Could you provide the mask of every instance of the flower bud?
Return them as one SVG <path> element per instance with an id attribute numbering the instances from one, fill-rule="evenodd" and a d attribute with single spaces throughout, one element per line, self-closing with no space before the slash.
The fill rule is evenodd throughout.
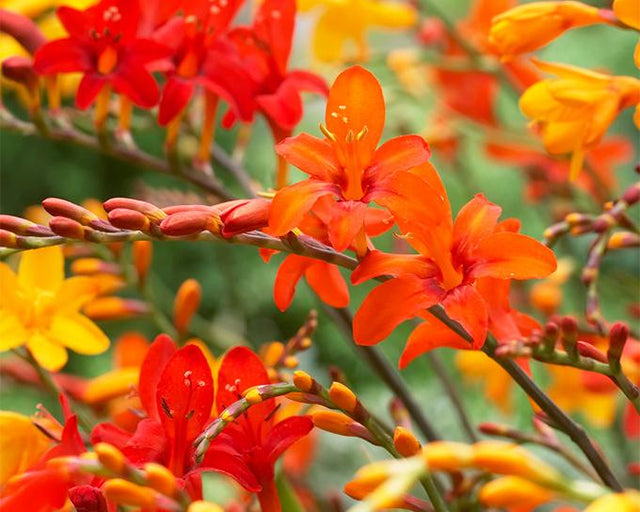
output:
<path id="1" fill-rule="evenodd" d="M 85 484 L 71 487 L 68 492 L 69 499 L 77 512 L 83 512 L 87 511 L 94 512 L 107 512 L 108 510 L 104 496 L 99 488 L 92 485 Z"/>
<path id="2" fill-rule="evenodd" d="M 188 236 L 198 234 L 204 231 L 208 231 L 214 233 L 219 233 L 221 224 L 220 218 L 215 214 L 210 212 L 192 211 L 177 213 L 169 216 L 161 222 L 160 227 L 163 234 L 170 236 Z"/>
<path id="3" fill-rule="evenodd" d="M 395 430 L 393 439 L 396 450 L 404 457 L 410 457 L 419 453 L 421 449 L 421 445 L 417 438 L 408 430 L 401 426 L 397 426 Z"/>
<path id="4" fill-rule="evenodd" d="M 187 512 L 224 512 L 223 508 L 216 504 L 209 502 L 201 500 L 197 500 L 192 502 L 187 508 Z"/>
<path id="5" fill-rule="evenodd" d="M 98 376 L 90 380 L 85 387 L 82 398 L 83 402 L 91 405 L 105 402 L 119 396 L 124 396 L 137 386 L 139 379 L 139 367 L 128 367 L 116 369 Z"/>
<path id="6" fill-rule="evenodd" d="M 607 363 L 608 361 L 606 356 L 599 350 L 596 347 L 589 343 L 581 341 L 577 341 L 577 351 L 581 356 L 596 360 L 603 363 Z"/>
<path id="7" fill-rule="evenodd" d="M 616 322 L 611 328 L 609 334 L 609 345 L 607 353 L 607 358 L 610 364 L 614 369 L 620 370 L 620 360 L 629 335 L 629 329 L 627 325 L 621 322 Z"/>
<path id="8" fill-rule="evenodd" d="M 267 344 L 264 349 L 262 357 L 265 366 L 269 367 L 273 367 L 279 364 L 281 359 L 284 354 L 285 350 L 283 343 L 276 341 Z"/>
<path id="9" fill-rule="evenodd" d="M 633 490 L 628 490 L 622 493 L 608 494 L 597 499 L 591 503 L 588 507 L 584 509 L 584 512 L 637 512 L 640 508 L 640 492 Z"/>
<path id="10" fill-rule="evenodd" d="M 104 494 L 108 500 L 121 505 L 126 505 L 140 507 L 144 509 L 155 510 L 157 507 L 156 492 L 149 488 L 137 485 L 122 479 L 117 478 L 109 480 L 104 484 L 103 489 Z"/>
<path id="11" fill-rule="evenodd" d="M 35 23 L 27 17 L 9 10 L 3 9 L 0 18 L 0 31 L 9 35 L 17 41 L 28 52 L 32 55 L 46 42 L 46 38 Z"/>
<path id="12" fill-rule="evenodd" d="M 126 468 L 127 464 L 125 456 L 114 446 L 106 443 L 99 443 L 94 446 L 94 449 L 100 463 L 110 471 L 116 474 L 123 474 Z"/>
<path id="13" fill-rule="evenodd" d="M 50 229 L 56 234 L 63 237 L 83 240 L 85 237 L 85 227 L 78 222 L 67 217 L 55 216 L 50 219 L 49 224 Z"/>
<path id="14" fill-rule="evenodd" d="M 320 387 L 316 381 L 307 373 L 303 371 L 299 370 L 293 373 L 293 382 L 295 386 L 299 389 L 304 392 L 311 392 L 315 391 L 315 389 Z"/>
<path id="15" fill-rule="evenodd" d="M 119 320 L 147 314 L 150 310 L 148 305 L 144 302 L 132 299 L 125 299 L 113 296 L 101 297 L 94 299 L 85 305 L 83 310 L 85 315 L 92 319 L 101 321 L 112 320 Z"/>
<path id="16" fill-rule="evenodd" d="M 138 277 L 138 281 L 140 284 L 144 284 L 146 280 L 147 274 L 151 264 L 153 251 L 153 246 L 151 241 L 135 241 L 132 246 L 133 250 L 133 262 Z"/>
<path id="17" fill-rule="evenodd" d="M 193 316 L 199 308 L 201 300 L 202 292 L 200 284 L 194 279 L 188 279 L 182 283 L 176 295 L 174 306 L 174 324 L 179 334 L 182 335 L 186 333 L 190 322 Z"/>
<path id="18" fill-rule="evenodd" d="M 53 236 L 54 234 L 50 229 L 45 226 L 40 225 L 23 218 L 9 215 L 0 215 L 0 229 L 6 230 L 18 235 L 44 237 Z"/>
<path id="19" fill-rule="evenodd" d="M 41 202 L 47 212 L 53 216 L 59 216 L 74 220 L 83 225 L 88 225 L 90 221 L 96 220 L 100 220 L 94 213 L 83 207 L 66 200 L 57 198 L 48 198 Z"/>
<path id="20" fill-rule="evenodd" d="M 455 442 L 443 441 L 437 441 L 423 445 L 422 456 L 430 470 L 440 470 L 449 472 L 453 472 L 469 466 L 473 461 L 473 448 L 467 444 Z"/>
<path id="21" fill-rule="evenodd" d="M 371 433 L 362 425 L 344 414 L 333 411 L 321 410 L 311 414 L 311 418 L 315 426 L 322 430 L 344 436 L 351 437 L 358 437 L 366 440 L 373 444 L 378 444 Z"/>
<path id="22" fill-rule="evenodd" d="M 127 198 L 112 198 L 103 203 L 104 209 L 108 212 L 117 209 L 123 209 L 136 211 L 148 217 L 151 222 L 159 222 L 166 218 L 167 216 L 165 212 L 151 203 L 139 200 Z"/>
<path id="23" fill-rule="evenodd" d="M 249 200 L 224 212 L 220 215 L 223 226 L 221 230 L 222 236 L 226 238 L 234 236 L 238 234 L 260 229 L 268 225 L 269 216 L 271 201 L 263 198 L 259 198 Z"/>
<path id="24" fill-rule="evenodd" d="M 177 489 L 177 485 L 176 478 L 170 470 L 164 466 L 153 462 L 151 463 L 146 463 L 143 468 L 146 476 L 147 486 L 169 497 L 173 497 Z"/>
<path id="25" fill-rule="evenodd" d="M 111 224 L 117 228 L 127 230 L 148 232 L 150 228 L 150 222 L 148 217 L 138 211 L 121 208 L 110 210 L 108 214 L 108 219 Z"/>
<path id="26" fill-rule="evenodd" d="M 507 476 L 490 481 L 482 487 L 479 493 L 479 499 L 481 504 L 487 507 L 504 508 L 515 508 L 532 509 L 552 499 L 554 494 L 547 489 L 522 478 L 513 476 Z"/>
<path id="27" fill-rule="evenodd" d="M 2 75 L 9 79 L 22 85 L 27 88 L 30 93 L 34 94 L 38 94 L 38 77 L 33 68 L 33 62 L 31 58 L 20 56 L 13 56 L 2 61 Z"/>
<path id="28" fill-rule="evenodd" d="M 120 274 L 121 272 L 120 266 L 114 263 L 106 262 L 98 258 L 81 258 L 74 260 L 71 264 L 71 271 L 75 274 L 89 276 L 96 274 Z"/>
<path id="29" fill-rule="evenodd" d="M 359 403 L 357 398 L 353 392 L 348 387 L 341 383 L 337 382 L 333 382 L 328 392 L 331 401 L 341 409 L 351 414 L 354 414 Z"/>
<path id="30" fill-rule="evenodd" d="M 607 243 L 607 248 L 611 250 L 622 249 L 636 247 L 640 246 L 640 236 L 634 233 L 628 232 L 617 232 L 612 234 Z"/>

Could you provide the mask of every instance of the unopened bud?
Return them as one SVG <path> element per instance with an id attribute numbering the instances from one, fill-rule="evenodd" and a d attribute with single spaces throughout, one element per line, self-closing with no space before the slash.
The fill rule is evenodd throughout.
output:
<path id="1" fill-rule="evenodd" d="M 74 508 L 78 512 L 83 512 L 87 511 L 94 512 L 107 512 L 108 508 L 104 496 L 99 488 L 92 485 L 85 484 L 71 487 L 68 492 L 68 496 Z"/>
<path id="2" fill-rule="evenodd" d="M 150 222 L 148 217 L 141 213 L 134 210 L 120 208 L 109 211 L 108 216 L 109 222 L 114 226 L 120 229 L 148 232 L 150 228 Z"/>
<path id="3" fill-rule="evenodd" d="M 57 216 L 50 219 L 49 224 L 50 229 L 56 234 L 63 237 L 83 240 L 85 237 L 85 227 L 78 222 L 69 218 Z"/>
<path id="4" fill-rule="evenodd" d="M 101 464 L 110 471 L 119 475 L 123 474 L 127 465 L 125 456 L 115 447 L 107 443 L 98 443 L 93 447 Z"/>
<path id="5" fill-rule="evenodd" d="M 591 344 L 583 341 L 577 341 L 577 350 L 580 355 L 588 358 L 593 359 L 606 364 L 608 361 L 606 356 L 599 350 Z"/>
<path id="6" fill-rule="evenodd" d="M 54 234 L 49 228 L 19 217 L 8 215 L 0 215 L 0 229 L 6 230 L 19 235 L 43 237 L 53 236 Z"/>
<path id="7" fill-rule="evenodd" d="M 293 382 L 295 386 L 299 389 L 304 392 L 314 392 L 319 386 L 311 376 L 307 373 L 301 370 L 294 372 L 293 377 Z"/>
<path id="8" fill-rule="evenodd" d="M 1 25 L 1 31 L 9 35 L 13 38 L 32 55 L 47 41 L 46 38 L 35 23 L 27 17 L 9 10 L 3 9 L 1 15 L 2 20 Z"/>
<path id="9" fill-rule="evenodd" d="M 351 414 L 355 413 L 359 403 L 357 398 L 353 391 L 343 384 L 339 382 L 333 382 L 328 392 L 331 401 L 341 409 Z"/>
<path id="10" fill-rule="evenodd" d="M 156 463 L 146 463 L 143 468 L 146 474 L 147 486 L 168 497 L 173 497 L 177 489 L 177 484 L 176 479 L 172 472 L 164 466 Z"/>
<path id="11" fill-rule="evenodd" d="M 612 234 L 607 243 L 607 248 L 611 250 L 638 247 L 640 246 L 640 236 L 634 233 L 623 231 Z"/>
<path id="12" fill-rule="evenodd" d="M 201 500 L 194 501 L 187 507 L 187 512 L 224 512 L 223 508 L 216 504 Z"/>
<path id="13" fill-rule="evenodd" d="M 132 246 L 134 267 L 135 267 L 139 283 L 144 284 L 146 280 L 147 274 L 151 264 L 153 251 L 153 246 L 151 241 L 135 241 Z"/>
<path id="14" fill-rule="evenodd" d="M 404 457 L 409 457 L 415 455 L 421 451 L 421 445 L 417 438 L 408 430 L 401 426 L 395 428 L 393 439 L 396 450 Z"/>
<path id="15" fill-rule="evenodd" d="M 33 68 L 33 62 L 31 58 L 23 56 L 13 56 L 2 61 L 2 75 L 9 79 L 26 87 L 31 93 L 37 93 L 38 85 L 38 77 Z"/>
<path id="16" fill-rule="evenodd" d="M 249 403 L 253 405 L 262 402 L 263 398 L 261 394 L 259 389 L 254 387 L 244 391 L 243 396 Z"/>
<path id="17" fill-rule="evenodd" d="M 553 497 L 553 493 L 547 489 L 522 478 L 513 476 L 508 476 L 495 479 L 489 482 L 482 487 L 479 493 L 479 499 L 482 504 L 487 507 L 506 508 L 519 507 L 534 508 L 546 502 L 550 501 Z"/>
<path id="18" fill-rule="evenodd" d="M 149 220 L 156 223 L 162 221 L 167 216 L 165 212 L 153 204 L 139 200 L 127 198 L 112 198 L 103 203 L 104 209 L 108 212 L 117 209 L 124 209 L 136 211 L 144 215 L 149 218 Z"/>
<path id="19" fill-rule="evenodd" d="M 607 358 L 610 364 L 615 371 L 620 371 L 620 360 L 629 335 L 629 329 L 627 325 L 621 322 L 615 322 L 611 328 L 609 334 L 609 345 L 607 353 Z"/>
<path id="20" fill-rule="evenodd" d="M 104 484 L 103 489 L 104 494 L 108 500 L 121 505 L 126 505 L 140 507 L 144 509 L 155 510 L 157 507 L 157 493 L 152 489 L 134 484 L 128 481 L 117 478 L 109 480 Z"/>
<path id="21" fill-rule="evenodd" d="M 48 198 L 41 202 L 47 212 L 53 216 L 65 217 L 74 220 L 83 225 L 88 225 L 90 221 L 100 220 L 94 213 L 83 207 L 66 200 L 57 198 Z"/>
<path id="22" fill-rule="evenodd" d="M 317 428 L 339 435 L 351 437 L 358 437 L 366 440 L 373 444 L 377 444 L 376 440 L 370 432 L 362 425 L 344 414 L 333 411 L 322 410 L 311 414 L 312 421 Z"/>
<path id="23" fill-rule="evenodd" d="M 199 308 L 201 300 L 202 292 L 200 284 L 194 279 L 187 279 L 180 287 L 176 295 L 174 303 L 174 324 L 179 334 L 183 335 L 187 330 L 193 316 Z"/>
<path id="24" fill-rule="evenodd" d="M 249 200 L 221 214 L 222 227 L 221 232 L 222 236 L 226 238 L 239 234 L 263 228 L 268 225 L 271 201 L 263 198 Z"/>
<path id="25" fill-rule="evenodd" d="M 195 211 L 193 212 L 185 212 L 174 214 L 169 216 L 161 222 L 160 227 L 163 234 L 177 237 L 195 235 L 204 231 L 208 231 L 214 233 L 218 233 L 221 225 L 220 218 L 212 212 L 203 212 Z"/>
<path id="26" fill-rule="evenodd" d="M 100 297 L 91 301 L 84 306 L 84 314 L 93 319 L 103 321 L 124 319 L 147 314 L 150 310 L 149 306 L 144 302 L 132 299 L 124 299 L 119 297 L 111 296 L 109 297 Z"/>
<path id="27" fill-rule="evenodd" d="M 462 468 L 468 467 L 473 462 L 473 450 L 471 446 L 462 443 L 445 441 L 435 441 L 427 444 L 423 446 L 422 455 L 430 470 L 438 470 L 450 472 L 457 471 Z"/>
<path id="28" fill-rule="evenodd" d="M 265 366 L 269 367 L 273 367 L 278 365 L 285 351 L 284 345 L 280 342 L 275 341 L 266 345 L 263 354 L 263 359 Z"/>
<path id="29" fill-rule="evenodd" d="M 636 183 L 628 188 L 623 194 L 621 199 L 630 206 L 634 204 L 640 200 L 640 184 Z"/>
<path id="30" fill-rule="evenodd" d="M 562 342 L 565 350 L 570 358 L 576 359 L 578 355 L 577 348 L 577 338 L 578 332 L 577 319 L 567 316 L 561 320 L 562 338 Z"/>
<path id="31" fill-rule="evenodd" d="M 71 265 L 71 270 L 75 275 L 80 275 L 111 274 L 120 274 L 121 270 L 118 264 L 106 262 L 98 258 L 80 258 L 73 261 Z"/>

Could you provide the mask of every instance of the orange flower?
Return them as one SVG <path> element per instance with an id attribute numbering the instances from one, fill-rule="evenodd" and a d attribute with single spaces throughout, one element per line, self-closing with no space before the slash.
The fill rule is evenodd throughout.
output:
<path id="1" fill-rule="evenodd" d="M 584 151 L 596 145 L 621 111 L 626 108 L 640 103 L 640 80 L 632 77 L 607 75 L 567 65 L 547 63 L 536 60 L 535 65 L 543 71 L 557 75 L 557 78 L 543 80 L 530 87 L 520 99 L 520 107 L 524 114 L 533 120 L 534 125 L 540 132 L 546 149 L 551 154 L 573 153 L 570 170 L 570 179 L 575 179 L 581 170 L 584 157 Z"/>
<path id="2" fill-rule="evenodd" d="M 326 127 L 320 125 L 326 139 L 321 139 L 305 134 L 286 139 L 276 146 L 278 154 L 309 175 L 308 179 L 278 191 L 272 204 L 269 226 L 273 235 L 283 235 L 299 225 L 305 214 L 311 210 L 320 198 L 329 197 L 333 200 L 327 224 L 329 239 L 334 248 L 341 251 L 356 241 L 359 252 L 366 250 L 365 218 L 369 201 L 377 201 L 386 194 L 385 185 L 395 173 L 407 170 L 427 162 L 430 153 L 426 142 L 419 136 L 411 135 L 394 138 L 377 148 L 383 130 L 385 107 L 381 88 L 376 78 L 362 67 L 354 66 L 340 74 L 330 90 L 326 113 Z"/>
<path id="3" fill-rule="evenodd" d="M 608 21 L 598 8 L 576 1 L 555 1 L 553 2 L 535 2 L 515 7 L 494 17 L 489 34 L 489 40 L 497 52 L 505 58 L 511 58 L 516 55 L 533 51 L 545 45 L 559 36 L 567 30 Z"/>
<path id="4" fill-rule="evenodd" d="M 614 0 L 613 5 L 613 10 L 619 21 L 633 28 L 640 30 L 640 4 L 635 0 Z"/>
<path id="5" fill-rule="evenodd" d="M 510 279 L 527 279 L 543 277 L 555 270 L 556 262 L 553 253 L 537 241 L 516 232 L 508 221 L 498 224 L 501 209 L 479 194 L 465 205 L 452 223 L 449 203 L 443 185 L 435 172 L 422 177 L 402 171 L 392 178 L 389 188 L 393 193 L 382 202 L 393 214 L 401 230 L 419 255 L 386 254 L 375 250 L 368 254 L 353 273 L 352 280 L 356 284 L 377 276 L 390 275 L 394 278 L 380 285 L 368 295 L 354 318 L 354 339 L 359 345 L 373 345 L 384 339 L 399 323 L 419 315 L 424 321 L 411 334 L 399 363 L 402 368 L 420 354 L 440 346 L 478 349 L 483 345 L 489 326 L 489 303 L 498 299 L 483 297 L 475 283 L 479 278 Z M 460 323 L 473 339 L 471 346 L 425 310 L 436 304 L 441 304 L 451 319 Z M 505 306 L 499 302 L 495 307 L 498 315 L 512 322 L 509 311 L 498 311 Z"/>

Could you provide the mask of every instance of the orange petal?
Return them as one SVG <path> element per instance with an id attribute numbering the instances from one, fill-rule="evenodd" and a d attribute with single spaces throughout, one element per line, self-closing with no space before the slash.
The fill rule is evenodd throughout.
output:
<path id="1" fill-rule="evenodd" d="M 305 276 L 309 284 L 322 301 L 333 307 L 340 308 L 346 307 L 349 303 L 349 292 L 348 287 L 337 266 L 321 261 L 315 261 L 306 269 Z"/>
<path id="2" fill-rule="evenodd" d="M 353 284 L 359 284 L 375 277 L 386 275 L 392 276 L 413 275 L 423 279 L 430 277 L 437 273 L 437 269 L 433 263 L 422 256 L 418 255 L 410 255 L 390 254 L 375 250 L 366 255 L 351 275 L 351 280 Z"/>
<path id="3" fill-rule="evenodd" d="M 442 305 L 449 318 L 459 323 L 472 338 L 472 345 L 468 348 L 478 349 L 483 346 L 488 330 L 488 313 L 485 301 L 475 288 L 469 285 L 460 286 L 450 291 L 442 302 Z"/>
<path id="4" fill-rule="evenodd" d="M 473 258 L 478 262 L 473 268 L 471 275 L 475 278 L 487 276 L 502 279 L 528 279 L 545 277 L 555 271 L 557 264 L 554 253 L 548 248 L 532 238 L 521 234 L 509 232 L 500 232 L 487 237 L 474 251 Z"/>
<path id="5" fill-rule="evenodd" d="M 272 204 L 269 221 L 269 230 L 276 236 L 284 235 L 299 224 L 302 218 L 313 206 L 320 197 L 337 192 L 335 186 L 326 182 L 313 179 L 309 179 L 287 187 L 280 190 L 273 199 Z"/>
<path id="6" fill-rule="evenodd" d="M 426 314 L 421 324 L 413 330 L 398 363 L 400 369 L 404 369 L 407 365 L 417 357 L 433 349 L 441 347 L 447 347 L 459 349 L 469 349 L 471 344 L 455 333 L 449 328 L 430 314 Z"/>
<path id="7" fill-rule="evenodd" d="M 378 180 L 399 171 L 406 171 L 423 164 L 427 162 L 431 154 L 428 144 L 422 137 L 415 135 L 407 135 L 394 138 L 386 142 L 375 151 L 373 158 L 365 173 L 364 179 L 370 178 Z"/>
<path id="8" fill-rule="evenodd" d="M 332 216 L 328 226 L 328 234 L 331 245 L 339 252 L 343 251 L 352 244 L 353 240 L 360 231 L 364 229 L 364 223 L 367 207 L 365 203 L 358 201 L 343 201 L 334 203 L 332 210 Z"/>
<path id="9" fill-rule="evenodd" d="M 367 165 L 377 145 L 383 131 L 385 116 L 385 105 L 381 87 L 374 75 L 360 66 L 354 66 L 344 71 L 337 77 L 330 90 L 326 110 L 325 121 L 328 129 L 336 138 L 341 143 L 345 141 L 350 130 L 356 136 L 366 127 L 366 133 L 358 142 L 362 165 Z"/>
<path id="10" fill-rule="evenodd" d="M 488 201 L 483 195 L 478 194 L 460 210 L 454 222 L 453 233 L 453 247 L 457 255 L 468 258 L 472 257 L 473 251 L 481 241 L 492 233 L 496 227 L 497 221 L 501 213 L 501 208 Z"/>
<path id="11" fill-rule="evenodd" d="M 307 134 L 303 133 L 295 137 L 286 138 L 276 145 L 276 152 L 291 164 L 311 176 L 324 181 L 334 181 L 341 172 L 341 167 L 335 155 L 332 145 L 325 140 L 317 138 Z"/>
<path id="12" fill-rule="evenodd" d="M 292 254 L 287 256 L 283 261 L 280 266 L 277 273 L 274 285 L 274 300 L 276 305 L 281 311 L 285 311 L 291 303 L 295 294 L 295 290 L 298 282 L 307 268 L 314 260 L 304 257 Z"/>
<path id="13" fill-rule="evenodd" d="M 115 344 L 113 358 L 115 368 L 134 367 L 142 366 L 141 365 L 149 348 L 150 343 L 146 337 L 139 333 L 135 332 L 127 332 L 120 337 Z"/>
<path id="14" fill-rule="evenodd" d="M 358 345 L 373 345 L 387 337 L 398 324 L 417 315 L 419 312 L 436 303 L 442 294 L 442 290 L 436 286 L 432 280 L 423 280 L 413 276 L 402 276 L 382 283 L 370 292 L 355 315 L 353 324 L 354 340 Z"/>
<path id="15" fill-rule="evenodd" d="M 394 222 L 393 216 L 386 210 L 378 209 L 369 207 L 366 212 L 364 221 L 366 234 L 371 237 L 377 236 L 387 231 L 393 226 Z"/>

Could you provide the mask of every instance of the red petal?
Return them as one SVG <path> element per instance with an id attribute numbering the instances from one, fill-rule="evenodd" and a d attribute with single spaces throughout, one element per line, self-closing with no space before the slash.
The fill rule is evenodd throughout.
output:
<path id="1" fill-rule="evenodd" d="M 282 129 L 290 133 L 301 120 L 303 112 L 303 105 L 299 92 L 293 83 L 284 81 L 280 86 L 273 94 L 257 96 L 256 101 L 263 111 L 266 116 L 278 125 Z"/>
<path id="2" fill-rule="evenodd" d="M 461 209 L 455 219 L 453 229 L 453 247 L 456 255 L 464 258 L 471 259 L 475 258 L 474 250 L 482 240 L 494 232 L 499 217 L 501 213 L 501 208 L 488 201 L 483 195 L 478 194 Z M 502 250 L 508 250 L 508 246 L 504 246 Z"/>
<path id="3" fill-rule="evenodd" d="M 332 307 L 341 308 L 346 307 L 349 303 L 349 292 L 348 287 L 337 266 L 322 261 L 312 260 L 312 263 L 307 268 L 305 272 L 305 276 L 308 283 L 321 300 Z"/>
<path id="4" fill-rule="evenodd" d="M 433 349 L 441 347 L 447 347 L 459 349 L 466 349 L 470 348 L 470 344 L 461 337 L 456 334 L 449 328 L 430 314 L 426 314 L 422 323 L 415 328 L 409 337 L 406 345 L 398 363 L 400 369 L 403 369 L 412 361 L 419 356 Z"/>
<path id="5" fill-rule="evenodd" d="M 361 133 L 366 126 L 367 133 L 358 143 L 361 162 L 366 165 L 370 160 L 382 134 L 385 117 L 385 106 L 382 90 L 379 83 L 373 74 L 359 66 L 353 66 L 344 71 L 337 77 L 330 90 L 326 109 L 325 120 L 328 130 L 335 135 L 336 139 L 342 143 L 346 140 L 349 130 L 354 134 Z"/>
<path id="6" fill-rule="evenodd" d="M 146 65 L 168 57 L 171 55 L 171 49 L 163 44 L 150 39 L 139 38 L 132 41 L 123 48 L 123 56 L 122 65 L 131 62 L 135 62 L 139 65 Z"/>
<path id="7" fill-rule="evenodd" d="M 37 512 L 48 512 L 62 509 L 68 497 L 68 489 L 69 483 L 62 472 L 49 469 L 23 473 L 19 479 L 7 482 L 0 498 L 0 509 L 4 512 L 20 512 L 24 511 Z"/>
<path id="8" fill-rule="evenodd" d="M 61 23 L 69 35 L 78 39 L 88 39 L 90 32 L 93 27 L 93 21 L 86 11 L 82 11 L 68 6 L 62 6 L 57 9 L 56 14 Z"/>
<path id="9" fill-rule="evenodd" d="M 206 453 L 202 463 L 199 467 L 199 470 L 206 471 L 210 470 L 224 474 L 232 478 L 248 492 L 259 492 L 262 488 L 256 477 L 243 459 L 238 457 L 223 450 L 219 450 L 213 445 Z"/>
<path id="10" fill-rule="evenodd" d="M 640 437 L 640 416 L 632 404 L 628 402 L 624 417 L 624 430 L 627 437 L 634 438 Z"/>
<path id="11" fill-rule="evenodd" d="M 234 347 L 223 356 L 218 374 L 217 381 L 216 408 L 219 413 L 228 406 L 240 399 L 244 390 L 254 386 L 271 383 L 263 363 L 255 353 L 246 347 Z M 262 423 L 275 407 L 274 400 L 268 400 L 262 403 L 253 405 L 243 417 L 251 425 L 255 428 Z"/>
<path id="12" fill-rule="evenodd" d="M 312 209 L 314 204 L 320 197 L 331 194 L 335 194 L 338 191 L 334 185 L 314 179 L 309 179 L 281 189 L 276 195 L 272 202 L 269 224 L 270 231 L 276 236 L 284 235 L 299 224 L 305 214 Z"/>
<path id="13" fill-rule="evenodd" d="M 281 75 L 285 75 L 292 42 L 292 38 L 294 27 L 296 4 L 295 0 L 266 0 L 261 5 L 254 28 L 257 37 L 267 43 L 270 53 L 273 57 L 277 65 Z"/>
<path id="14" fill-rule="evenodd" d="M 386 142 L 375 151 L 371 162 L 365 172 L 364 180 L 371 179 L 377 181 L 383 179 L 391 174 L 400 171 L 406 171 L 423 164 L 427 162 L 431 154 L 428 144 L 422 137 L 415 135 L 407 135 L 394 138 Z"/>
<path id="15" fill-rule="evenodd" d="M 475 288 L 469 285 L 460 286 L 448 292 L 442 304 L 449 318 L 459 323 L 473 339 L 472 344 L 470 348 L 479 349 L 484 345 L 488 329 L 488 314 L 485 301 Z"/>
<path id="16" fill-rule="evenodd" d="M 159 91 L 158 86 L 154 78 L 144 66 L 131 61 L 119 65 L 117 72 L 111 78 L 112 83 L 116 91 L 130 98 L 133 103 L 144 108 L 149 108 L 153 106 L 158 102 L 159 96 Z"/>
<path id="17" fill-rule="evenodd" d="M 354 317 L 353 328 L 355 342 L 360 345 L 373 345 L 387 337 L 397 325 L 408 319 L 413 317 L 426 308 L 435 304 L 442 294 L 442 290 L 436 287 L 431 280 L 423 280 L 413 276 L 403 276 L 389 280 L 379 285 L 368 295 Z"/>
<path id="18" fill-rule="evenodd" d="M 156 390 L 163 370 L 167 362 L 176 351 L 177 347 L 168 335 L 159 335 L 151 345 L 141 366 L 138 389 L 141 402 L 149 417 L 159 421 L 159 416 L 156 403 Z"/>
<path id="19" fill-rule="evenodd" d="M 156 395 L 157 406 L 161 422 L 170 438 L 175 439 L 179 436 L 184 436 L 185 442 L 189 442 L 199 435 L 204 425 L 210 417 L 213 403 L 214 391 L 214 385 L 210 367 L 200 348 L 194 345 L 187 345 L 174 353 L 166 364 L 158 383 Z"/>
<path id="20" fill-rule="evenodd" d="M 331 211 L 331 218 L 328 226 L 328 232 L 330 243 L 336 251 L 342 252 L 351 245 L 355 238 L 364 228 L 364 223 L 367 207 L 365 203 L 358 201 L 340 201 L 333 204 Z"/>
<path id="21" fill-rule="evenodd" d="M 131 436 L 127 443 L 122 449 L 123 453 L 132 464 L 142 464 L 148 462 L 165 462 L 168 454 L 168 441 L 163 426 L 158 422 L 152 419 L 144 419 L 138 423 L 135 433 Z"/>
<path id="22" fill-rule="evenodd" d="M 84 109 L 90 106 L 93 102 L 98 94 L 106 84 L 107 80 L 99 75 L 90 73 L 84 75 L 78 87 L 76 95 L 76 104 L 79 109 Z"/>
<path id="23" fill-rule="evenodd" d="M 288 82 L 292 82 L 299 91 L 310 92 L 320 94 L 326 97 L 329 93 L 329 89 L 324 79 L 318 75 L 305 71 L 297 70 L 289 73 L 285 80 Z"/>
<path id="24" fill-rule="evenodd" d="M 93 428 L 91 432 L 90 439 L 92 445 L 102 442 L 110 444 L 122 450 L 127 443 L 132 438 L 132 433 L 125 430 L 111 423 L 100 423 Z"/>
<path id="25" fill-rule="evenodd" d="M 159 109 L 158 121 L 160 125 L 164 126 L 174 119 L 177 115 L 181 113 L 188 103 L 192 96 L 194 88 L 194 83 L 172 76 L 167 81 L 163 89 Z"/>
<path id="26" fill-rule="evenodd" d="M 86 46 L 73 39 L 68 38 L 66 39 L 60 39 L 49 42 L 40 47 L 36 53 L 34 59 L 34 69 L 37 73 L 45 75 L 57 73 L 76 72 L 87 72 L 93 69 L 91 53 Z"/>
<path id="27" fill-rule="evenodd" d="M 312 259 L 292 254 L 287 256 L 281 264 L 276 275 L 274 286 L 274 300 L 276 305 L 281 311 L 285 311 L 290 305 L 295 294 L 295 290 L 298 282 L 304 273 L 308 266 L 314 262 Z"/>
<path id="28" fill-rule="evenodd" d="M 557 264 L 553 251 L 536 240 L 525 235 L 509 232 L 499 232 L 488 237 L 473 251 L 473 258 L 478 262 L 474 265 L 471 275 L 476 278 L 485 276 L 503 279 L 528 279 L 545 277 L 555 271 Z"/>
<path id="29" fill-rule="evenodd" d="M 297 441 L 309 433 L 313 428 L 313 423 L 309 417 L 305 416 L 293 416 L 285 419 L 276 424 L 269 432 L 264 448 L 269 461 L 274 464 L 283 453 L 292 445 Z"/>
<path id="30" fill-rule="evenodd" d="M 287 138 L 280 142 L 276 146 L 276 152 L 294 166 L 313 177 L 329 182 L 334 182 L 341 173 L 341 167 L 331 144 L 325 140 L 317 138 L 307 134 L 303 133 L 295 137 Z"/>
<path id="31" fill-rule="evenodd" d="M 375 250 L 367 254 L 360 262 L 358 266 L 353 272 L 351 276 L 351 280 L 353 284 L 359 284 L 375 277 L 386 275 L 391 276 L 412 275 L 424 279 L 434 276 L 438 271 L 437 267 L 429 260 L 419 255 L 410 255 L 390 254 Z"/>

